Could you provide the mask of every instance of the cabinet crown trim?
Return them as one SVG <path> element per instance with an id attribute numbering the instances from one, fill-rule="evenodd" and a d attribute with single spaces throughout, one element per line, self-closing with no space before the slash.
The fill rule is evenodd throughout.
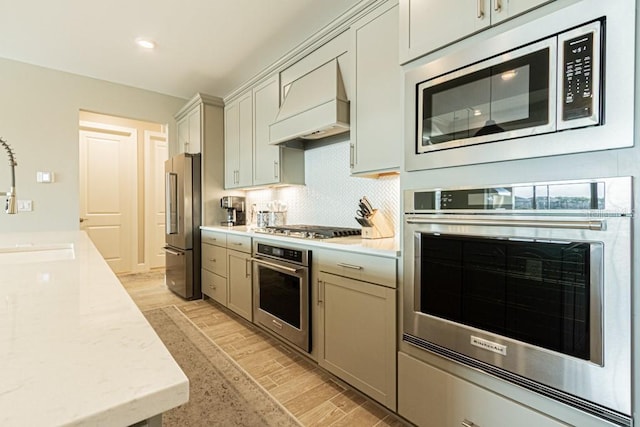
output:
<path id="1" fill-rule="evenodd" d="M 220 107 L 224 107 L 224 102 L 222 98 L 215 96 L 205 94 L 201 93 L 197 93 L 173 116 L 177 120 L 181 119 L 184 116 L 195 106 L 199 104 L 203 104 Z"/>

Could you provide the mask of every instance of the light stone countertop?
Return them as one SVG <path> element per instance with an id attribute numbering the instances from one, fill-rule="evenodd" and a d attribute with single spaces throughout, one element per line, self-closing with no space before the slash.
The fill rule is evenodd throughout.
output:
<path id="1" fill-rule="evenodd" d="M 353 236 L 324 239 L 307 239 L 256 232 L 254 227 L 248 226 L 237 226 L 233 227 L 221 226 L 201 226 L 201 230 L 208 230 L 252 237 L 256 239 L 266 239 L 304 246 L 346 251 L 392 258 L 398 258 L 400 255 L 399 242 L 397 237 L 380 239 L 363 239 L 358 236 Z"/>
<path id="2" fill-rule="evenodd" d="M 188 401 L 189 385 L 187 378 L 84 232 L 63 232 L 13 233 L 0 234 L 0 426 L 116 425 L 125 426 L 152 417 Z M 20 251 L 47 247 L 51 250 Z"/>

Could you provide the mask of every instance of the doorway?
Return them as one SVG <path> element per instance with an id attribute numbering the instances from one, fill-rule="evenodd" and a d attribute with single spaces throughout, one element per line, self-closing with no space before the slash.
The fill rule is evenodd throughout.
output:
<path id="1" fill-rule="evenodd" d="M 164 162 L 168 157 L 167 125 L 163 125 L 84 111 L 79 112 L 79 149 L 80 229 L 85 230 L 106 261 L 115 273 L 143 272 L 155 268 L 164 267 L 164 173 Z"/>

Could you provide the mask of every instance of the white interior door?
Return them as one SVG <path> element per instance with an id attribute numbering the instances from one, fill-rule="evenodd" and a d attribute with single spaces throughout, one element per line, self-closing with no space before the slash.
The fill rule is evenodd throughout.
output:
<path id="1" fill-rule="evenodd" d="M 137 216 L 137 129 L 100 124 L 94 124 L 83 122 L 80 128 L 79 166 L 80 190 L 80 228 L 86 232 L 115 273 L 130 272 L 135 264 L 133 246 L 137 239 L 137 224 L 134 220 Z"/>
<path id="2" fill-rule="evenodd" d="M 168 159 L 168 143 L 166 133 L 145 131 L 145 208 L 146 212 L 145 217 L 145 250 L 147 263 L 149 268 L 165 267 L 165 253 L 163 249 L 165 242 L 165 218 L 164 161 Z"/>

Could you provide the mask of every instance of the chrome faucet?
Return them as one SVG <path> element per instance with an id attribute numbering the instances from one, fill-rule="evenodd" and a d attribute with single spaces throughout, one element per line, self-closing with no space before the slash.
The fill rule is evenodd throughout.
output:
<path id="1" fill-rule="evenodd" d="M 7 144 L 5 140 L 0 137 L 0 143 L 8 153 L 9 160 L 9 164 L 11 168 L 11 184 L 9 192 L 0 192 L 0 196 L 1 195 L 7 196 L 5 208 L 6 213 L 11 214 L 16 214 L 17 212 L 16 196 L 15 185 L 15 167 L 17 164 L 13 151 L 10 145 Z"/>

